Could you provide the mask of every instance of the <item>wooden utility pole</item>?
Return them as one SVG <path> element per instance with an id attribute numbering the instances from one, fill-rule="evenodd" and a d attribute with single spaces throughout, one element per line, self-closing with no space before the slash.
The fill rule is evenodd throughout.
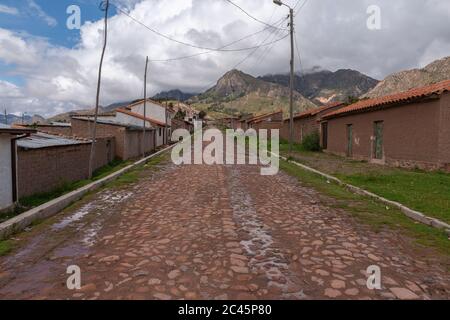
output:
<path id="1" fill-rule="evenodd" d="M 292 8 L 288 8 L 290 9 L 290 35 L 291 49 L 290 72 L 290 115 L 289 138 L 289 156 L 293 155 L 292 154 L 293 134 L 294 129 L 293 110 L 293 101 L 294 79 L 294 13 Z"/>
<path id="2" fill-rule="evenodd" d="M 92 136 L 91 149 L 89 163 L 89 179 L 92 179 L 94 161 L 95 157 L 95 150 L 96 136 L 97 122 L 99 105 L 99 101 L 101 81 L 102 66 L 106 47 L 107 41 L 107 28 L 108 24 L 107 24 L 109 4 L 109 0 L 106 0 L 106 2 L 101 2 L 106 6 L 101 10 L 105 9 L 104 24 L 104 42 L 100 62 L 98 74 L 97 90 L 96 97 L 96 101 L 94 121 Z"/>
<path id="3" fill-rule="evenodd" d="M 144 119 L 143 122 L 143 130 L 142 147 L 143 159 L 145 156 L 145 145 L 146 125 L 146 103 L 147 99 L 146 94 L 147 76 L 148 62 L 148 57 L 147 55 L 146 59 L 144 77 L 144 100 L 143 109 L 144 107 L 143 114 Z"/>

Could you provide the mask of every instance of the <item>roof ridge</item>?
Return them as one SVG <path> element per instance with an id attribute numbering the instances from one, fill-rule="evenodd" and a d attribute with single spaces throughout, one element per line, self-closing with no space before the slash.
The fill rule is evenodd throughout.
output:
<path id="1" fill-rule="evenodd" d="M 397 103 L 405 102 L 421 98 L 427 97 L 431 95 L 436 94 L 440 95 L 445 92 L 450 91 L 450 79 L 442 81 L 428 85 L 414 88 L 401 92 L 380 97 L 362 100 L 330 113 L 324 116 L 324 118 L 330 118 L 339 115 L 354 112 L 365 110 L 379 106 L 385 105 L 389 105 Z"/>

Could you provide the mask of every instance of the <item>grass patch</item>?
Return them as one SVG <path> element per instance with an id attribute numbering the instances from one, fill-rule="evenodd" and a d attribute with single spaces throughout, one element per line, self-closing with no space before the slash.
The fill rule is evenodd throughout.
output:
<path id="1" fill-rule="evenodd" d="M 412 170 L 376 165 L 363 161 L 359 161 L 319 152 L 306 152 L 299 144 L 294 144 L 293 158 L 297 161 L 304 164 L 336 177 L 347 183 L 360 187 L 390 200 L 399 202 L 415 210 L 422 212 L 428 216 L 437 218 L 445 222 L 450 223 L 450 174 L 442 172 L 432 172 L 417 170 Z M 282 141 L 280 147 L 281 153 L 286 154 L 288 147 L 286 142 Z"/>
<path id="2" fill-rule="evenodd" d="M 7 240 L 3 241 L 0 241 L 0 256 L 3 256 L 7 254 L 13 249 L 13 245 L 12 245 L 11 241 Z"/>
<path id="3" fill-rule="evenodd" d="M 147 162 L 136 167 L 122 175 L 113 181 L 107 184 L 106 187 L 114 187 L 118 188 L 126 186 L 133 183 L 137 183 L 142 176 L 144 172 L 149 173 L 154 172 L 158 170 L 155 166 L 159 165 L 160 163 L 168 158 L 168 154 L 165 153 L 152 158 Z"/>
<path id="4" fill-rule="evenodd" d="M 443 230 L 439 230 L 414 221 L 406 216 L 400 211 L 394 208 L 388 208 L 384 205 L 369 198 L 354 194 L 343 187 L 332 182 L 328 182 L 325 178 L 311 172 L 305 170 L 291 163 L 281 160 L 280 163 L 280 168 L 287 173 L 298 178 L 303 185 L 313 188 L 319 192 L 334 199 L 327 206 L 343 209 L 351 214 L 361 222 L 370 225 L 375 231 L 379 231 L 386 227 L 396 231 L 400 231 L 406 235 L 414 239 L 416 243 L 428 247 L 432 247 L 445 254 L 450 256 L 450 242 L 447 235 Z"/>

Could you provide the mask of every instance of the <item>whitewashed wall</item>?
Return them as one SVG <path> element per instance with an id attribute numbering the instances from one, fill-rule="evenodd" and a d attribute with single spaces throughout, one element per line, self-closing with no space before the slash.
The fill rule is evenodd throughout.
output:
<path id="1" fill-rule="evenodd" d="M 157 120 L 163 123 L 166 123 L 166 109 L 162 106 L 151 102 L 147 102 L 146 105 L 146 116 L 153 119 Z M 137 113 L 143 115 L 144 113 L 143 103 L 131 107 L 132 111 L 132 112 Z M 171 124 L 171 120 L 169 116 L 168 117 L 167 123 L 170 127 Z"/>
<path id="2" fill-rule="evenodd" d="M 116 113 L 115 121 L 119 122 L 120 123 L 125 123 L 131 125 L 138 126 L 142 127 L 143 121 L 144 120 L 119 112 Z M 150 128 L 152 127 L 150 123 L 151 122 L 146 121 L 146 128 Z"/>
<path id="3" fill-rule="evenodd" d="M 8 134 L 0 134 L 0 210 L 10 207 L 13 203 L 12 184 L 12 176 L 11 153 L 11 136 Z"/>

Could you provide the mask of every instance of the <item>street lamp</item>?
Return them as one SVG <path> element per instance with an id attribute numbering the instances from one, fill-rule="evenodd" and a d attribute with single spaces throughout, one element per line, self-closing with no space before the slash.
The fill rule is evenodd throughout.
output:
<path id="1" fill-rule="evenodd" d="M 279 6 L 283 5 L 289 8 L 290 24 L 290 37 L 291 49 L 290 72 L 290 114 L 289 137 L 289 155 L 293 154 L 292 153 L 293 133 L 293 127 L 294 123 L 293 118 L 293 101 L 294 79 L 294 43 L 293 39 L 294 29 L 294 23 L 293 19 L 294 15 L 293 8 L 279 0 L 273 0 L 273 3 Z"/>

